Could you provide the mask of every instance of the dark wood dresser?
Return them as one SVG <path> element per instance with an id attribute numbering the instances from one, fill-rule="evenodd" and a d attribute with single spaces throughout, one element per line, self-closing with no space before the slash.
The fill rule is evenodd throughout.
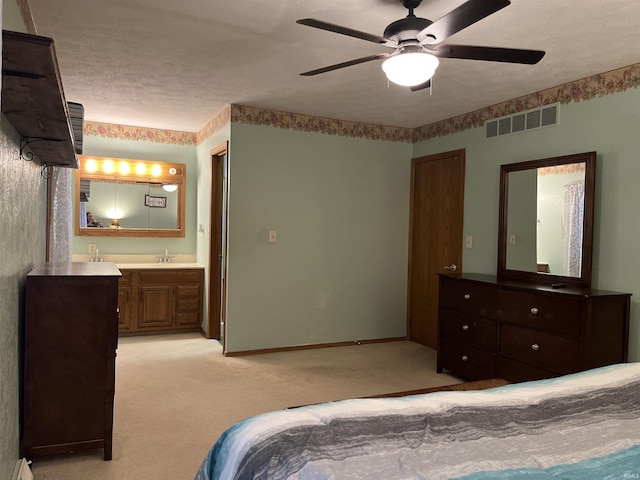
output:
<path id="1" fill-rule="evenodd" d="M 22 455 L 27 458 L 104 448 L 104 460 L 110 460 L 112 456 L 113 413 L 115 381 L 115 362 L 118 327 L 118 279 L 122 275 L 114 263 L 42 263 L 27 275 L 23 357 L 24 361 L 22 424 Z"/>
<path id="2" fill-rule="evenodd" d="M 449 370 L 454 374 L 472 381 L 497 377 L 513 382 L 547 378 L 605 365 L 627 361 L 630 303 L 631 294 L 589 289 L 567 288 L 552 288 L 547 285 L 507 280 L 498 280 L 495 276 L 476 274 L 442 275 L 439 281 L 439 322 L 437 371 Z"/>

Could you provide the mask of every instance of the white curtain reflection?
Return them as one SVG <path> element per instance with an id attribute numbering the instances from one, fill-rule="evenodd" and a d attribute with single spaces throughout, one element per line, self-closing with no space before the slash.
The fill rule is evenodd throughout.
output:
<path id="1" fill-rule="evenodd" d="M 583 230 L 584 204 L 584 181 L 577 181 L 569 183 L 563 185 L 564 194 L 563 211 L 563 276 L 580 277 L 581 273 Z"/>
<path id="2" fill-rule="evenodd" d="M 72 170 L 68 168 L 64 168 L 52 167 L 51 181 L 52 195 L 50 235 L 49 254 L 49 261 L 55 261 L 60 262 L 71 261 L 72 255 L 72 247 L 73 229 L 72 224 L 73 212 L 72 191 L 71 187 L 72 183 Z"/>

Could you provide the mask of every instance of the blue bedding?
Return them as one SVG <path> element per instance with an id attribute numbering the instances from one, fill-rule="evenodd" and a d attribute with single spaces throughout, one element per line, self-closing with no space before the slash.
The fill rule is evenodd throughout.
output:
<path id="1" fill-rule="evenodd" d="M 610 366 L 553 379 L 511 385 L 482 391 L 444 392 L 395 398 L 345 400 L 262 414 L 245 420 L 229 428 L 218 440 L 200 466 L 195 480 L 286 479 L 452 479 L 479 480 L 522 479 L 625 479 L 640 478 L 640 362 Z"/>

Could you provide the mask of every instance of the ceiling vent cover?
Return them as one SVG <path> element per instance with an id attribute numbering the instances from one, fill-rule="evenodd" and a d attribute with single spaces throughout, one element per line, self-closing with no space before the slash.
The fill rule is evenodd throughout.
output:
<path id="1" fill-rule="evenodd" d="M 71 102 L 67 102 L 67 103 L 74 141 L 75 150 L 77 154 L 83 154 L 83 126 L 84 108 L 82 104 Z"/>
<path id="2" fill-rule="evenodd" d="M 556 103 L 538 108 L 490 120 L 485 122 L 485 138 L 490 138 L 517 133 L 539 128 L 555 126 L 558 124 L 559 112 L 559 103 Z"/>

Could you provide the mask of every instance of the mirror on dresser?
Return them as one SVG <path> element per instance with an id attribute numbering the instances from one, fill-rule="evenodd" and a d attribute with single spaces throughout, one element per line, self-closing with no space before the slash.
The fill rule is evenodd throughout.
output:
<path id="1" fill-rule="evenodd" d="M 591 273 L 596 152 L 583 153 L 502 165 L 500 173 L 500 189 L 498 259 L 497 273 L 499 279 L 513 279 L 588 288 L 591 283 Z"/>
<path id="2" fill-rule="evenodd" d="M 80 166 L 76 173 L 75 208 L 75 234 L 81 236 L 161 237 L 185 237 L 186 168 L 186 164 L 128 159 L 88 156 L 79 156 Z"/>

